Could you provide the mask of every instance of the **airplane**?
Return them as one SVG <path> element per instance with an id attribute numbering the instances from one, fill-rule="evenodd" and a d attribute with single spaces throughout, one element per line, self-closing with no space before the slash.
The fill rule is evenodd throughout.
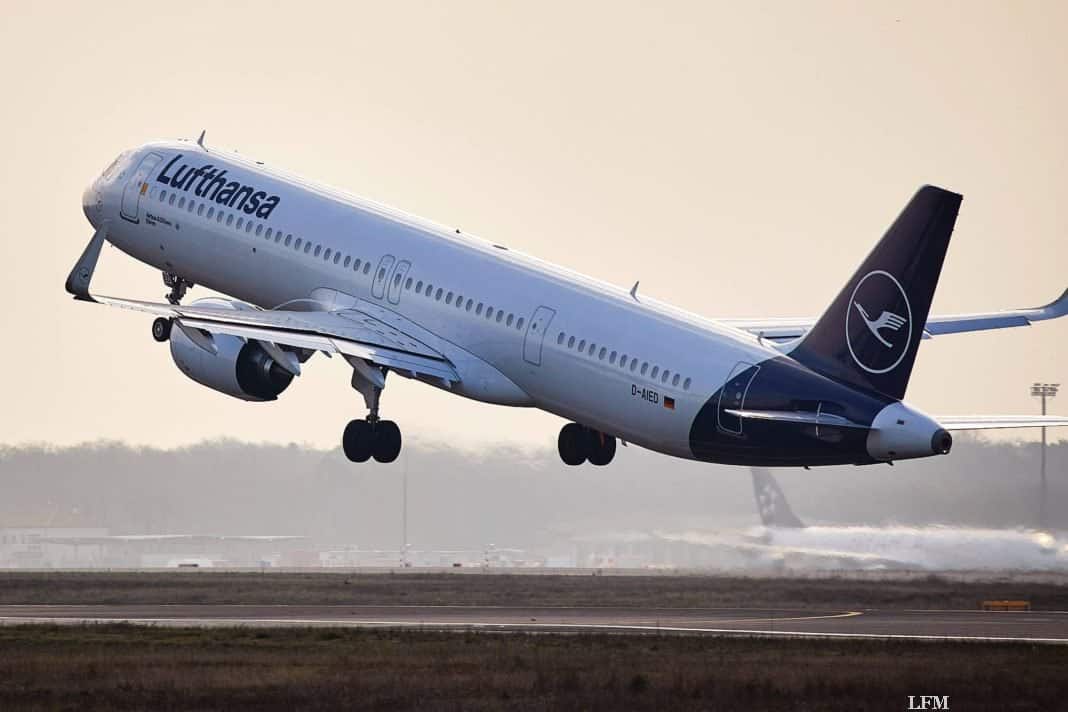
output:
<path id="1" fill-rule="evenodd" d="M 755 497 L 763 528 L 748 535 L 748 550 L 791 565 L 809 565 L 824 568 L 902 568 L 932 570 L 1019 569 L 1068 569 L 1068 543 L 1049 532 L 1024 529 L 994 529 L 946 526 L 883 526 L 805 525 L 792 510 L 779 484 L 769 470 L 753 467 L 752 476 Z"/>
<path id="2" fill-rule="evenodd" d="M 168 343 L 173 361 L 185 375 L 204 386 L 245 401 L 275 401 L 314 353 L 338 354 L 352 367 L 351 386 L 363 396 L 368 414 L 345 425 L 342 450 L 353 462 L 394 462 L 402 447 L 400 428 L 382 415 L 381 398 L 388 374 L 417 380 L 460 396 L 498 405 L 539 408 L 568 420 L 557 437 L 559 456 L 566 465 L 608 465 L 619 440 L 679 458 L 747 466 L 867 465 L 950 453 L 954 430 L 1068 425 L 1067 417 L 989 416 L 933 417 L 903 400 L 921 338 L 1026 325 L 1068 314 L 1068 292 L 1044 307 L 952 316 L 927 314 L 963 196 L 935 186 L 922 186 L 819 319 L 706 319 L 626 289 L 598 281 L 490 242 L 205 145 L 203 131 L 197 140 L 155 141 L 121 153 L 83 192 L 83 210 L 95 232 L 65 283 L 74 298 L 151 314 L 153 338 Z M 164 303 L 91 295 L 91 279 L 104 241 L 161 272 L 169 292 Z M 197 283 L 228 296 L 181 303 L 188 289 Z"/>

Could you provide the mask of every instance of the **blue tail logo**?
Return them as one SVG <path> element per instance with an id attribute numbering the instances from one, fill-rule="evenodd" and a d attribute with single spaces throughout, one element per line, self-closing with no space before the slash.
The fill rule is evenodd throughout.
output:
<path id="1" fill-rule="evenodd" d="M 890 372 L 903 361 L 912 338 L 912 311 L 907 294 L 898 280 L 886 270 L 872 270 L 859 279 L 849 300 L 845 322 L 846 344 L 855 363 L 868 373 L 877 374 Z M 870 314 L 879 314 L 874 319 Z"/>
<path id="2" fill-rule="evenodd" d="M 896 331 L 906 324 L 907 320 L 899 315 L 884 310 L 878 319 L 873 320 L 859 302 L 854 302 L 854 305 L 860 313 L 864 321 L 868 328 L 875 337 L 888 348 L 892 348 L 892 343 L 886 340 L 879 332 L 882 329 L 888 329 L 892 331 Z"/>

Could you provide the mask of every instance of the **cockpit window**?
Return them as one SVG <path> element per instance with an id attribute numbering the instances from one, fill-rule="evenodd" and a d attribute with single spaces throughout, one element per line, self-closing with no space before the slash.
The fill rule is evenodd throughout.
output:
<path id="1" fill-rule="evenodd" d="M 123 152 L 117 157 L 107 166 L 102 173 L 102 177 L 106 179 L 110 179 L 114 173 L 118 165 L 128 154 L 128 152 Z"/>

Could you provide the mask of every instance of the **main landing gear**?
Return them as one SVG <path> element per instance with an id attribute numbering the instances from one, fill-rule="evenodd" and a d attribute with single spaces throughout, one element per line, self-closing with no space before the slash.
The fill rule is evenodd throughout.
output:
<path id="1" fill-rule="evenodd" d="M 387 370 L 355 357 L 346 357 L 353 368 L 352 386 L 363 395 L 369 411 L 367 418 L 350 421 L 343 432 L 342 447 L 347 458 L 354 462 L 365 462 L 373 457 L 377 462 L 386 463 L 395 461 L 399 455 L 402 445 L 401 431 L 394 421 L 379 419 L 379 403 L 381 394 L 384 387 Z"/>
<path id="2" fill-rule="evenodd" d="M 558 449 L 562 461 L 569 466 L 577 466 L 587 461 L 596 466 L 603 466 L 609 464 L 614 457 L 616 450 L 616 438 L 593 429 L 574 423 L 568 423 L 561 429 L 558 439 Z"/>

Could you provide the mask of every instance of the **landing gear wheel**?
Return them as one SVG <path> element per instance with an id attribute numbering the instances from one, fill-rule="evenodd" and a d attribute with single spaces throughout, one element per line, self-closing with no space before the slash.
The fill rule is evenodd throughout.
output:
<path id="1" fill-rule="evenodd" d="M 609 464 L 614 457 L 616 450 L 616 438 L 597 431 L 590 428 L 587 432 L 589 449 L 587 455 L 589 462 L 596 466 L 604 466 Z"/>
<path id="2" fill-rule="evenodd" d="M 160 317 L 153 321 L 152 326 L 152 335 L 155 341 L 160 342 L 165 342 L 169 340 L 172 324 L 170 318 Z"/>
<path id="3" fill-rule="evenodd" d="M 569 423 L 562 427 L 558 437 L 558 449 L 561 459 L 566 465 L 573 466 L 581 465 L 586 460 L 587 454 L 587 436 L 584 428 L 576 423 Z"/>
<path id="4" fill-rule="evenodd" d="M 374 431 L 375 437 L 372 454 L 375 460 L 382 463 L 390 463 L 397 459 L 401 450 L 402 442 L 401 431 L 394 421 L 382 420 L 375 424 Z"/>
<path id="5" fill-rule="evenodd" d="M 368 422 L 364 420 L 353 420 L 345 428 L 342 440 L 342 446 L 346 456 L 351 462 L 365 462 L 371 457 L 375 442 L 375 434 Z"/>

